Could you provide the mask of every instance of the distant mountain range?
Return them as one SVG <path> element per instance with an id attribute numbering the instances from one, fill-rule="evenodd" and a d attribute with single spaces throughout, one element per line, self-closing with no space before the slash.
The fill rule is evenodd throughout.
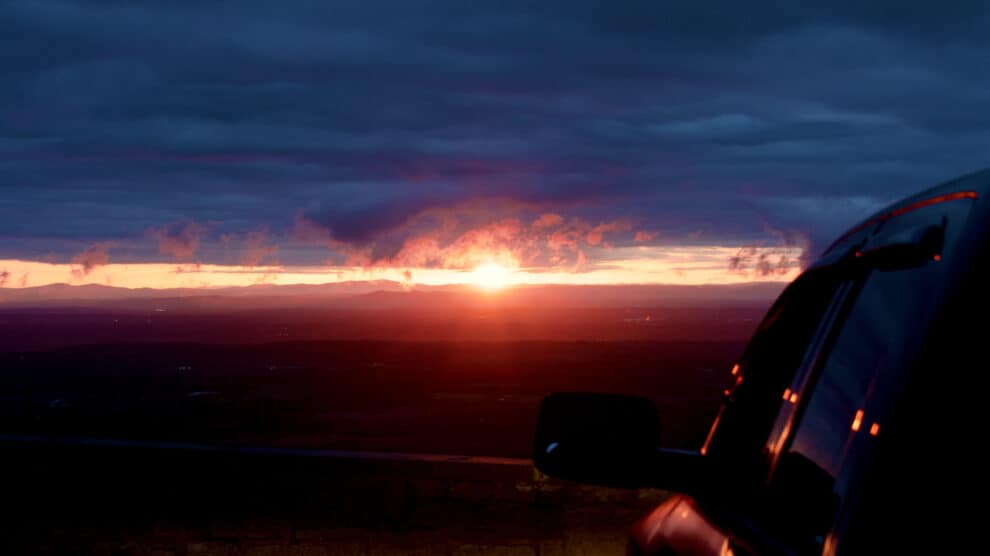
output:
<path id="1" fill-rule="evenodd" d="M 319 285 L 271 285 L 267 284 L 242 287 L 208 288 L 182 288 L 166 289 L 138 288 L 134 289 L 101 285 L 73 285 L 61 283 L 37 287 L 17 289 L 8 288 L 0 289 L 0 302 L 100 301 L 105 300 L 183 298 L 207 297 L 310 296 L 331 297 L 359 295 L 379 291 L 403 291 L 403 286 L 396 282 L 381 280 L 331 283 Z"/>
<path id="2" fill-rule="evenodd" d="M 785 285 L 777 282 L 762 282 L 734 285 L 614 285 L 592 286 L 554 285 L 522 285 L 495 292 L 487 292 L 465 285 L 407 287 L 399 282 L 381 281 L 342 282 L 317 285 L 262 285 L 209 289 L 132 289 L 98 285 L 80 285 L 58 284 L 22 289 L 0 288 L 0 307 L 81 307 L 189 309 L 239 309 L 286 307 L 308 307 L 360 309 L 390 309 L 445 310 L 452 307 L 507 306 L 590 307 L 626 307 L 663 305 L 766 304 L 780 293 Z"/>

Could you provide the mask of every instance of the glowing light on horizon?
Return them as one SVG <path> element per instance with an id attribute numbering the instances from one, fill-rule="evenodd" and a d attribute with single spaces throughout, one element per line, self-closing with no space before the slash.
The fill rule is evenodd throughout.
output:
<path id="1" fill-rule="evenodd" d="M 770 281 L 785 283 L 795 279 L 800 269 L 795 268 L 784 274 L 757 275 L 729 271 L 728 262 L 739 250 L 735 246 L 632 246 L 587 251 L 588 263 L 580 268 L 565 264 L 552 267 L 528 267 L 507 256 L 479 253 L 475 261 L 483 261 L 481 266 L 465 268 L 419 268 L 415 267 L 271 265 L 255 266 L 214 264 L 111 261 L 82 273 L 78 264 L 11 259 L 0 259 L 0 271 L 8 273 L 5 288 L 33 287 L 64 283 L 75 285 L 95 284 L 126 288 L 150 288 L 154 289 L 243 287 L 260 284 L 275 285 L 309 285 L 386 280 L 410 286 L 472 285 L 492 290 L 509 285 L 723 285 Z M 798 256 L 799 251 L 788 256 Z"/>
<path id="2" fill-rule="evenodd" d="M 498 290 L 510 285 L 512 278 L 512 273 L 505 267 L 499 264 L 490 262 L 479 265 L 472 273 L 472 282 L 479 287 L 486 290 Z"/>

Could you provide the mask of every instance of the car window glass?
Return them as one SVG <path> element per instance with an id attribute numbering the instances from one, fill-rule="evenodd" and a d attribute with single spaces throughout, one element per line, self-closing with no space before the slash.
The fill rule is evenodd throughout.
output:
<path id="1" fill-rule="evenodd" d="M 760 455 L 759 449 L 767 435 L 781 401 L 780 393 L 788 383 L 801 362 L 810 342 L 835 295 L 839 284 L 831 273 L 811 272 L 794 282 L 771 309 L 762 323 L 733 374 L 733 385 L 727 392 L 728 398 L 722 413 L 713 430 L 706 452 L 714 459 L 730 462 L 736 470 L 746 466 L 741 462 Z"/>
<path id="2" fill-rule="evenodd" d="M 925 285 L 936 266 L 919 269 L 871 273 L 840 330 L 808 398 L 790 447 L 779 460 L 769 489 L 773 519 L 799 543 L 820 549 L 846 491 L 848 476 L 842 471 L 869 450 L 882 429 L 884 418 L 888 411 L 897 377 L 909 359 L 910 346 L 916 345 L 933 306 L 933 296 L 923 296 Z"/>

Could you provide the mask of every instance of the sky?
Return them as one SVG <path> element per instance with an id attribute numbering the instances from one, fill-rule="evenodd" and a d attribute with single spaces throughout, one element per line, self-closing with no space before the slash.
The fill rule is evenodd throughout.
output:
<path id="1" fill-rule="evenodd" d="M 380 279 L 416 284 L 471 281 L 479 266 L 499 265 L 518 283 L 721 283 L 790 279 L 844 229 L 900 197 L 985 166 L 990 138 L 989 10 L 982 2 L 748 2 L 704 3 L 672 1 L 568 2 L 361 1 L 189 2 L 0 0 L 0 255 L 0 287 L 95 283 L 132 287 L 190 287 Z"/>

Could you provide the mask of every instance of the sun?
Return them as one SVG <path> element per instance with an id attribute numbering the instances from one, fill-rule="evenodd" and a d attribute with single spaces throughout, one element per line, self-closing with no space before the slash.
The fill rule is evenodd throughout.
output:
<path id="1" fill-rule="evenodd" d="M 501 289 L 509 285 L 511 281 L 511 272 L 505 267 L 496 263 L 484 263 L 475 268 L 471 275 L 471 282 L 482 289 L 491 290 L 496 290 Z"/>

